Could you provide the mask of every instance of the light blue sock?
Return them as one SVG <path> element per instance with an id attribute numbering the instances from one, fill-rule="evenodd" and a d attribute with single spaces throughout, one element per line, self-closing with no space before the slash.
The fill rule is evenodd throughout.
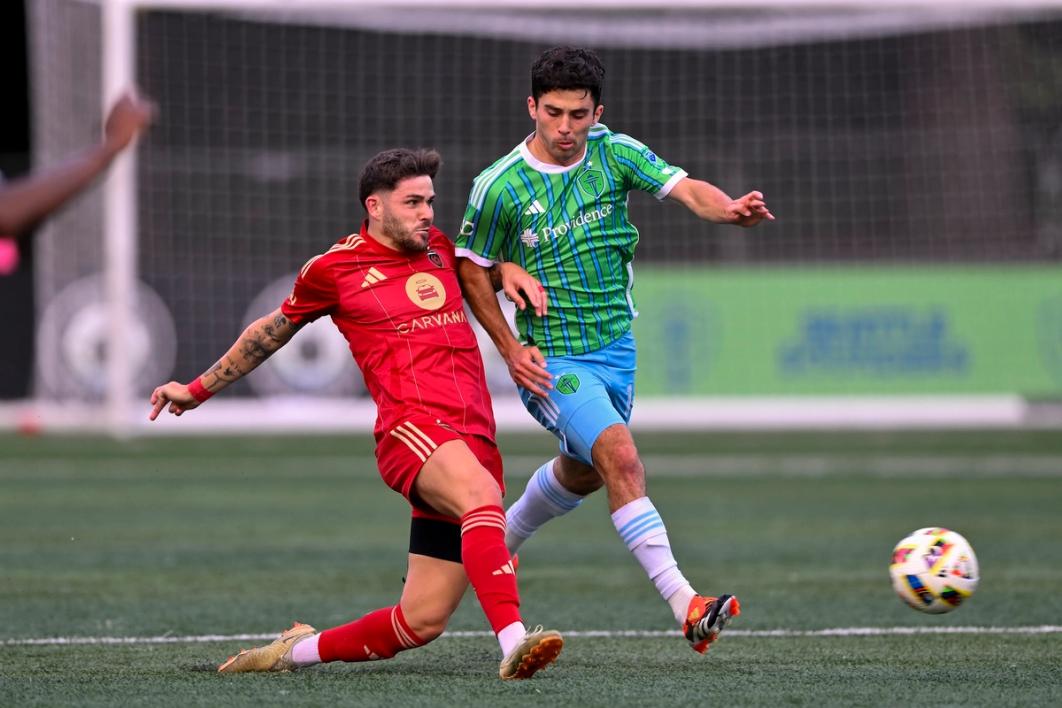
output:
<path id="1" fill-rule="evenodd" d="M 533 475 L 520 498 L 506 512 L 506 544 L 510 553 L 515 553 L 522 543 L 540 527 L 552 518 L 565 514 L 578 506 L 584 497 L 565 489 L 556 478 L 553 468 L 558 458 L 554 458 L 541 466 Z"/>

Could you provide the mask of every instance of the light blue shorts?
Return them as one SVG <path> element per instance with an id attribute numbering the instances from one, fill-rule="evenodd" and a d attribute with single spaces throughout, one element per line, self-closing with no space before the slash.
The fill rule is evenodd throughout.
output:
<path id="1" fill-rule="evenodd" d="M 552 375 L 553 388 L 545 400 L 521 387 L 517 387 L 524 405 L 536 420 L 559 439 L 561 453 L 592 466 L 591 450 L 598 436 L 609 426 L 629 423 L 634 396 L 634 382 L 636 367 L 636 349 L 633 334 L 629 332 L 602 349 L 586 354 L 568 356 L 546 357 L 548 370 Z"/>

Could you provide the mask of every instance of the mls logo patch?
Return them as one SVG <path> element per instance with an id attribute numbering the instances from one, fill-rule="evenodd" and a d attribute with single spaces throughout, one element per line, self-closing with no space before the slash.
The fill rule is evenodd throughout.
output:
<path id="1" fill-rule="evenodd" d="M 441 256 L 433 250 L 427 250 L 427 256 L 430 262 L 434 264 L 437 267 L 443 267 L 443 262 Z"/>
<path id="2" fill-rule="evenodd" d="M 598 170 L 586 170 L 578 177 L 577 182 L 581 191 L 588 196 L 595 198 L 599 197 L 603 191 L 605 183 L 605 179 L 603 173 Z"/>

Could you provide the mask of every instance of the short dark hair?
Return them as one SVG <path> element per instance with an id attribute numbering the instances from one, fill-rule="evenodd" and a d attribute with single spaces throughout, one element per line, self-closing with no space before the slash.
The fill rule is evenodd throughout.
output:
<path id="1" fill-rule="evenodd" d="M 605 73 L 604 67 L 599 57 L 593 50 L 566 46 L 561 46 L 546 50 L 531 67 L 531 93 L 536 103 L 542 95 L 554 90 L 574 90 L 583 89 L 589 92 L 596 107 L 600 102 Z"/>
<path id="2" fill-rule="evenodd" d="M 394 148 L 380 152 L 368 161 L 363 168 L 359 180 L 359 199 L 364 207 L 368 197 L 378 191 L 384 190 L 389 191 L 394 189 L 399 182 L 409 177 L 426 176 L 434 179 L 442 163 L 441 155 L 435 150 L 423 148 L 415 150 L 404 148 Z"/>

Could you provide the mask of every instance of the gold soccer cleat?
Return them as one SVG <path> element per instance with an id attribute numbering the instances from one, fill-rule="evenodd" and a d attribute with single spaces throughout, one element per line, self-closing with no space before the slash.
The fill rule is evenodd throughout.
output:
<path id="1" fill-rule="evenodd" d="M 278 672 L 295 670 L 297 666 L 289 657 L 290 650 L 295 642 L 316 632 L 315 628 L 306 624 L 295 622 L 292 627 L 280 634 L 279 638 L 265 646 L 244 650 L 229 658 L 218 667 L 218 672 L 225 673 L 258 672 Z"/>
<path id="2" fill-rule="evenodd" d="M 499 670 L 499 675 L 502 680 L 527 679 L 556 660 L 563 647 L 563 639 L 557 631 L 551 630 L 546 630 L 540 625 L 533 630 L 527 632 L 522 642 L 508 655 L 502 660 Z"/>

